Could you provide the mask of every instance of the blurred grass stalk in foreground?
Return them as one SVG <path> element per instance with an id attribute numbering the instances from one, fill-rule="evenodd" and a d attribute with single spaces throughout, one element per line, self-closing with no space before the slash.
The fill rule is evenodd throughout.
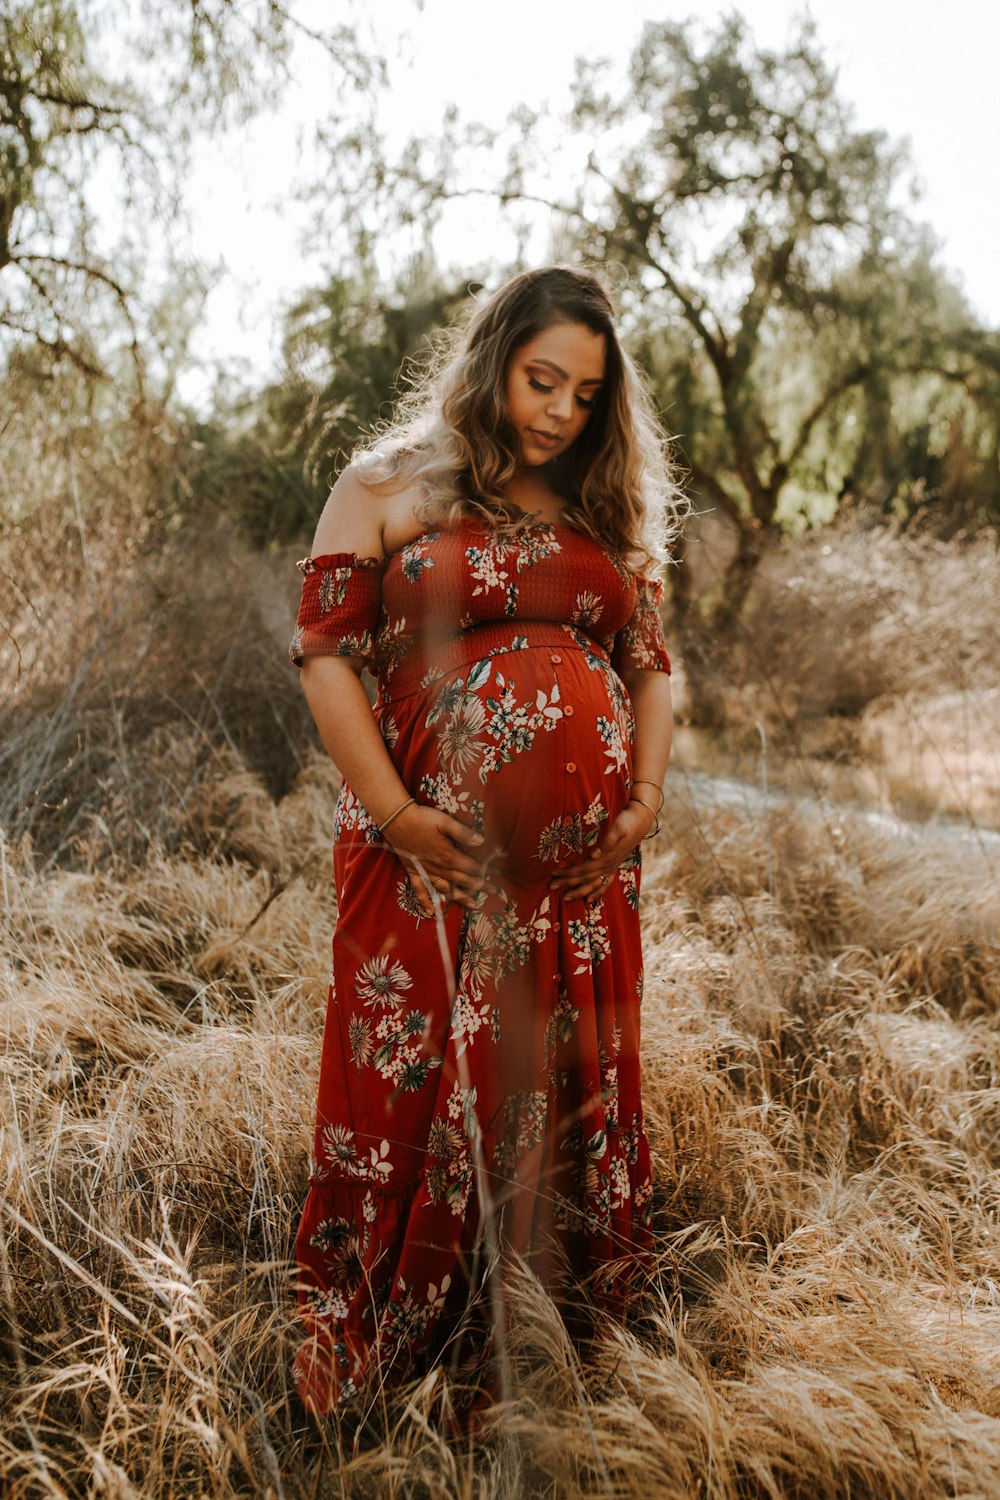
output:
<path id="1" fill-rule="evenodd" d="M 336 774 L 315 745 L 285 648 L 294 606 L 293 550 L 261 554 L 206 526 L 135 555 L 115 529 L 87 523 L 60 555 L 19 545 L 13 621 L 22 671 L 1 706 L 4 1236 L 0 1239 L 5 1354 L 0 1381 L 0 1487 L 12 1494 L 477 1496 L 843 1496 L 990 1494 L 1000 1458 L 998 1163 L 1000 955 L 996 840 L 937 826 L 903 828 L 872 813 L 898 811 L 996 823 L 996 598 L 1000 569 L 991 551 L 846 530 L 804 538 L 763 566 L 744 624 L 710 663 L 727 731 L 681 731 L 664 827 L 645 864 L 645 1092 L 657 1178 L 657 1275 L 640 1319 L 580 1368 L 545 1294 L 526 1275 L 511 1294 L 510 1401 L 468 1450 L 447 1444 L 431 1420 L 445 1399 L 441 1372 L 375 1410 L 365 1430 L 309 1422 L 289 1388 L 294 1319 L 292 1239 L 305 1187 L 333 908 L 328 855 Z"/>

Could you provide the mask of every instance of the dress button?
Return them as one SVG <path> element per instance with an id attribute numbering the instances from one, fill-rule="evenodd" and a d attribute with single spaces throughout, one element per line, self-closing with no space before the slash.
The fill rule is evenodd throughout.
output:
<path id="1" fill-rule="evenodd" d="M 575 711 L 573 705 L 566 705 L 563 711 L 566 717 L 572 717 Z"/>
<path id="2" fill-rule="evenodd" d="M 561 929 L 561 925 L 558 921 L 552 924 L 552 929 L 553 933 L 558 933 Z"/>
<path id="3" fill-rule="evenodd" d="M 568 761 L 565 766 L 565 770 L 569 773 L 574 773 L 577 769 L 575 761 Z"/>
<path id="4" fill-rule="evenodd" d="M 561 664 L 562 658 L 558 653 L 553 653 L 550 658 L 551 663 L 555 665 Z"/>

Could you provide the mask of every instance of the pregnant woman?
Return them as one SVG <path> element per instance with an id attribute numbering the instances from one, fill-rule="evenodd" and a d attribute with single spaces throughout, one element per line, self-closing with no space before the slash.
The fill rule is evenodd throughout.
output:
<path id="1" fill-rule="evenodd" d="M 610 299 L 593 275 L 554 266 L 514 277 L 475 311 L 457 347 L 397 424 L 338 478 L 317 528 L 290 652 L 323 741 L 345 777 L 335 816 L 334 868 L 338 906 L 310 1185 L 297 1240 L 300 1310 L 308 1332 L 295 1361 L 299 1392 L 314 1412 L 367 1404 L 378 1391 L 440 1359 L 451 1372 L 452 1400 L 485 1399 L 504 1390 L 504 1284 L 511 1265 L 526 1264 L 555 1298 L 575 1338 L 586 1339 L 596 1315 L 620 1317 L 649 1255 L 650 1164 L 641 1104 L 639 1048 L 643 973 L 638 914 L 640 843 L 656 826 L 671 739 L 669 664 L 659 616 L 653 532 L 680 510 L 649 403 L 617 335 Z M 379 687 L 373 711 L 359 674 L 367 665 Z"/>

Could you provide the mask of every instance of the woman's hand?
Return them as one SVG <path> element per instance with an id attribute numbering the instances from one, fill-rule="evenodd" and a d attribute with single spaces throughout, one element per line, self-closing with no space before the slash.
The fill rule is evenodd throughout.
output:
<path id="1" fill-rule="evenodd" d="M 617 816 L 602 839 L 585 860 L 561 870 L 552 878 L 551 885 L 561 890 L 567 899 L 594 899 L 604 894 L 622 863 L 650 831 L 656 819 L 650 808 L 637 801 L 629 801 Z"/>
<path id="2" fill-rule="evenodd" d="M 484 842 L 483 836 L 440 809 L 413 804 L 405 809 L 394 819 L 384 835 L 407 869 L 413 891 L 425 916 L 434 916 L 436 897 L 472 908 L 483 889 L 492 890 L 493 885 L 486 873 L 484 863 L 475 859 L 466 851 L 478 849 Z"/>

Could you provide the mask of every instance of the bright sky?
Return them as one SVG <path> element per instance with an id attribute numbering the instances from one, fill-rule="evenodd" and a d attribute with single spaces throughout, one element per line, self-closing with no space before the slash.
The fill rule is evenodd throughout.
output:
<path id="1" fill-rule="evenodd" d="M 1000 0 L 809 0 L 744 0 L 737 5 L 761 46 L 781 47 L 794 17 L 807 9 L 817 24 L 821 48 L 839 74 L 840 94 L 855 105 L 858 125 L 908 139 L 923 197 L 912 212 L 931 223 L 942 243 L 942 260 L 958 274 L 975 309 L 990 323 L 1000 326 Z M 709 24 L 735 7 L 710 0 L 548 0 L 507 0 L 486 7 L 450 0 L 379 0 L 366 23 L 388 62 L 392 87 L 380 123 L 396 141 L 435 130 L 448 103 L 455 103 L 464 118 L 499 126 L 515 105 L 565 104 L 577 56 L 609 57 L 623 66 L 645 20 L 683 20 L 695 12 Z M 329 74 L 315 50 L 302 52 L 300 73 L 278 118 L 264 119 L 202 156 L 190 196 L 196 254 L 226 267 L 210 298 L 194 351 L 208 361 L 245 362 L 250 373 L 265 374 L 275 358 L 280 310 L 301 287 L 322 279 L 322 260 L 303 252 L 300 241 L 309 211 L 286 200 L 291 185 L 310 176 L 309 133 L 329 102 Z M 455 264 L 482 258 L 483 233 L 494 231 L 489 208 L 479 201 L 446 251 Z M 300 0 L 296 13 L 320 23 L 330 20 L 330 0 Z M 192 381 L 184 393 L 195 399 L 204 383 Z"/>

